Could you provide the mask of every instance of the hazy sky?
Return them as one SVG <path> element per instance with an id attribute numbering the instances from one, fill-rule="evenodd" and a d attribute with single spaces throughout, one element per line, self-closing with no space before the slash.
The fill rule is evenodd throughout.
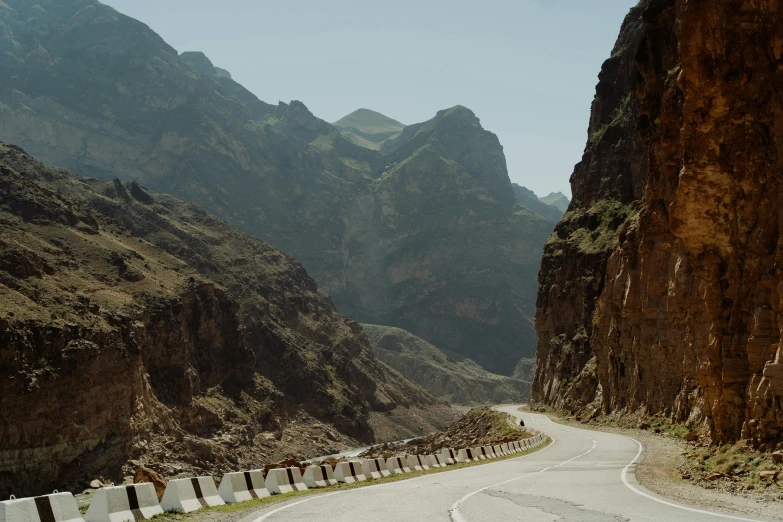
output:
<path id="1" fill-rule="evenodd" d="M 569 177 L 584 148 L 590 106 L 600 66 L 610 53 L 624 16 L 637 0 L 396 0 L 383 2 L 362 0 L 102 0 L 122 12 L 146 23 L 178 51 L 201 50 L 219 67 L 229 70 L 235 79 L 266 102 L 302 100 L 316 116 L 332 122 L 358 108 L 371 108 L 408 125 L 429 119 L 440 109 L 460 104 L 474 110 L 485 128 L 496 133 L 504 147 L 511 179 L 542 195 L 558 190 L 570 195 Z"/>

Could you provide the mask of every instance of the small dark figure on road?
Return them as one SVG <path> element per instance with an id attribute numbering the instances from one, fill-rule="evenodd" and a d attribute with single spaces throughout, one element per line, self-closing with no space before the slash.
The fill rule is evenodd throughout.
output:
<path id="1" fill-rule="evenodd" d="M 525 425 L 524 420 L 522 419 L 520 419 L 519 425 L 522 427 L 526 426 Z"/>

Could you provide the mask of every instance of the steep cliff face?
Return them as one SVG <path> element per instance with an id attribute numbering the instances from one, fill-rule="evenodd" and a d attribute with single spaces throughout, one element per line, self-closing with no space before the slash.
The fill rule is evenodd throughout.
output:
<path id="1" fill-rule="evenodd" d="M 459 107 L 442 112 L 428 122 L 406 127 L 383 118 L 351 127 L 378 142 L 375 151 L 346 141 L 334 127 L 314 116 L 300 101 L 274 106 L 262 102 L 219 70 L 200 52 L 178 53 L 143 24 L 93 0 L 8 0 L 0 6 L 0 119 L 0 139 L 20 145 L 44 161 L 102 179 L 138 180 L 153 191 L 165 192 L 200 205 L 244 231 L 296 256 L 335 302 L 339 310 L 360 321 L 400 326 L 444 349 L 469 357 L 497 372 L 508 372 L 522 356 L 533 356 L 535 337 L 533 325 L 535 281 L 542 246 L 551 229 L 546 220 L 515 205 L 500 143 L 469 110 Z"/>
<path id="2" fill-rule="evenodd" d="M 138 184 L 89 180 L 39 164 L 17 148 L 0 145 L 0 407 L 0 495 L 41 493 L 56 487 L 77 489 L 100 475 L 115 480 L 133 470 L 133 462 L 146 462 L 166 475 L 186 471 L 215 473 L 258 465 L 259 460 L 330 453 L 337 445 L 418 435 L 443 426 L 455 417 L 445 405 L 374 358 L 361 326 L 337 313 L 331 302 L 294 258 L 240 232 L 196 207 L 166 195 L 151 194 Z"/>
<path id="3" fill-rule="evenodd" d="M 780 198 L 781 90 L 783 55 L 782 11 L 779 2 L 722 1 L 718 2 L 651 1 L 643 3 L 643 33 L 636 56 L 639 108 L 636 125 L 648 155 L 646 185 L 639 214 L 623 228 L 606 264 L 604 284 L 597 299 L 589 342 L 595 358 L 590 377 L 598 386 L 598 393 L 545 395 L 546 383 L 556 381 L 542 376 L 538 397 L 578 410 L 593 400 L 588 411 L 661 413 L 679 421 L 706 421 L 715 443 L 745 437 L 758 444 L 780 441 L 782 433 L 781 310 Z"/>
<path id="4" fill-rule="evenodd" d="M 621 229 L 637 212 L 646 177 L 646 152 L 636 129 L 639 107 L 635 94 L 638 78 L 635 60 L 636 50 L 643 36 L 642 15 L 644 6 L 634 7 L 626 17 L 611 56 L 602 66 L 592 108 L 585 153 L 571 177 L 572 203 L 545 245 L 539 277 L 536 323 L 538 338 L 536 375 L 531 393 L 534 400 L 547 402 L 557 406 L 577 406 L 593 400 L 596 386 L 595 357 L 591 344 L 592 320 L 597 298 L 604 288 L 607 259 L 618 243 Z"/>
<path id="5" fill-rule="evenodd" d="M 496 135 L 482 129 L 477 116 L 462 106 L 439 112 L 436 117 L 397 139 L 394 149 L 385 155 L 386 170 L 371 185 L 371 195 L 362 211 L 349 216 L 350 224 L 344 232 L 344 264 L 328 275 L 322 272 L 322 280 L 340 310 L 362 322 L 398 326 L 430 342 L 447 353 L 470 357 L 489 370 L 508 375 L 521 357 L 531 355 L 536 341 L 532 325 L 535 279 L 541 248 L 549 232 L 546 218 L 516 204 L 506 169 L 502 148 Z"/>

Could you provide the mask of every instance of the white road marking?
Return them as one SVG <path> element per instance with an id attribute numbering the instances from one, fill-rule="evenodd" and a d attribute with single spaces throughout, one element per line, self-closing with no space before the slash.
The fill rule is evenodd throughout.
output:
<path id="1" fill-rule="evenodd" d="M 679 509 L 706 515 L 750 522 L 762 522 L 758 519 L 754 519 L 693 508 L 670 502 L 644 492 L 637 488 L 628 481 L 627 475 L 630 468 L 639 458 L 643 451 L 643 445 L 636 439 L 624 435 L 614 434 L 623 437 L 632 441 L 638 445 L 639 449 L 634 459 L 625 466 L 621 473 L 621 479 L 625 486 L 634 492 L 646 498 L 665 505 Z M 552 425 L 559 425 L 547 416 L 544 416 Z M 577 429 L 584 429 L 582 428 L 574 428 Z"/>
<path id="2" fill-rule="evenodd" d="M 643 447 L 639 441 L 630 437 L 620 435 L 635 442 L 639 447 L 638 453 L 635 457 L 621 472 L 621 478 L 626 487 L 638 494 L 644 497 L 659 503 L 672 507 L 688 511 L 706 515 L 744 521 L 755 522 L 759 522 L 758 519 L 747 518 L 693 508 L 669 502 L 646 493 L 638 489 L 628 481 L 627 476 L 630 467 L 638 460 L 642 453 Z"/>
<path id="3" fill-rule="evenodd" d="M 588 436 L 585 436 L 593 442 L 592 446 L 587 452 L 567 460 L 557 465 L 551 466 L 535 472 L 524 475 L 508 480 L 481 488 L 466 495 L 453 504 L 449 512 L 451 520 L 455 522 L 467 522 L 460 513 L 459 509 L 462 503 L 471 497 L 485 490 L 503 485 L 525 478 L 542 473 L 551 469 L 555 469 L 586 455 L 593 451 L 597 444 L 595 440 Z M 554 438 L 550 436 L 552 442 L 549 447 L 553 446 L 555 442 Z"/>
<path id="4" fill-rule="evenodd" d="M 279 512 L 285 511 L 298 505 L 332 496 L 341 494 L 361 492 L 376 488 L 398 484 L 411 482 L 426 478 L 433 476 L 429 474 L 413 478 L 368 486 L 318 495 L 313 496 L 299 501 L 284 505 L 253 520 L 250 522 L 263 522 Z M 480 465 L 483 467 L 508 462 L 527 457 L 533 454 L 538 454 L 552 447 L 552 443 L 546 447 L 536 452 L 501 461 L 493 462 L 487 462 Z M 470 467 L 446 471 L 443 473 L 456 473 L 473 469 L 475 466 Z"/>

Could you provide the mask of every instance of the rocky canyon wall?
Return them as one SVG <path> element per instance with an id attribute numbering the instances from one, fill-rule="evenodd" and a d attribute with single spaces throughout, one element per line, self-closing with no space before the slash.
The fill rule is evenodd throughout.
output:
<path id="1" fill-rule="evenodd" d="M 595 293 L 577 302 L 586 313 L 568 325 L 550 326 L 552 317 L 574 307 L 549 281 L 585 261 L 583 256 L 558 263 L 545 259 L 539 302 L 539 367 L 533 397 L 587 415 L 616 412 L 623 413 L 663 414 L 676 421 L 706 422 L 715 443 L 745 437 L 759 444 L 781 440 L 783 363 L 780 358 L 781 332 L 781 304 L 779 288 L 783 280 L 780 232 L 781 208 L 779 151 L 783 137 L 781 87 L 783 63 L 783 7 L 778 1 L 697 1 L 651 0 L 638 5 L 631 14 L 641 20 L 640 34 L 634 50 L 636 75 L 634 127 L 647 158 L 639 177 L 628 169 L 622 176 L 641 181 L 635 210 L 605 251 L 606 261 Z M 569 334 L 567 327 L 583 332 L 580 357 L 569 360 L 557 353 L 555 339 Z M 571 182 L 594 184 L 599 177 L 583 176 L 578 167 Z M 596 103 L 602 96 L 600 83 Z"/>
<path id="2" fill-rule="evenodd" d="M 536 344 L 534 328 L 536 277 L 543 243 L 551 232 L 551 222 L 515 202 L 501 143 L 466 107 L 443 110 L 429 121 L 405 127 L 394 140 L 386 139 L 383 151 L 365 149 L 343 138 L 335 128 L 314 116 L 301 101 L 269 106 L 227 76 L 200 53 L 179 53 L 145 25 L 95 0 L 6 0 L 0 4 L 0 140 L 20 146 L 42 161 L 100 179 L 136 180 L 155 192 L 167 193 L 199 205 L 243 231 L 296 256 L 343 313 L 360 322 L 400 326 L 458 358 L 469 357 L 493 372 L 510 374 L 521 357 L 532 358 Z"/>
<path id="3" fill-rule="evenodd" d="M 391 440 L 420 435 L 449 424 L 456 415 L 450 408 L 373 357 L 369 342 L 358 323 L 338 314 L 330 300 L 293 257 L 245 235 L 196 206 L 165 195 L 151 194 L 137 183 L 98 182 L 40 164 L 18 148 L 0 143 L 0 464 L 0 497 L 43 494 L 55 488 L 81 491 L 96 477 L 117 482 L 144 463 L 168 477 L 182 473 L 213 474 L 252 468 L 284 458 L 329 454 L 362 441 Z"/>

